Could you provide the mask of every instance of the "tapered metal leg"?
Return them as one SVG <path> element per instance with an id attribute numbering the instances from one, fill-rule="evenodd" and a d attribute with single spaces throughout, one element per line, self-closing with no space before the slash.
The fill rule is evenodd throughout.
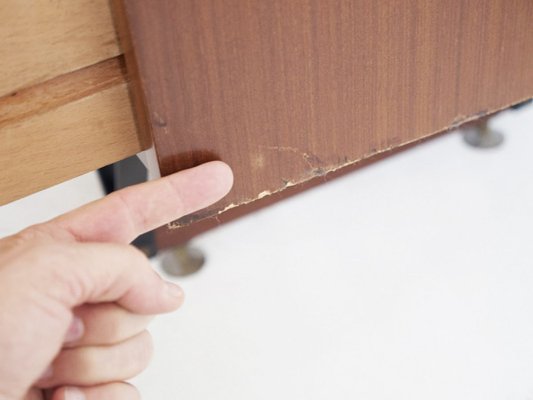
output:
<path id="1" fill-rule="evenodd" d="M 190 275 L 199 271 L 205 265 L 205 256 L 203 252 L 197 248 L 187 245 L 184 245 L 164 250 L 159 252 L 161 262 L 161 266 L 165 273 L 171 276 L 180 277 Z"/>
<path id="2" fill-rule="evenodd" d="M 476 124 L 463 128 L 463 137 L 466 143 L 467 143 L 473 147 L 482 148 L 493 148 L 497 147 L 503 143 L 504 137 L 502 133 L 491 129 L 488 125 L 488 120 L 486 119 Z"/>

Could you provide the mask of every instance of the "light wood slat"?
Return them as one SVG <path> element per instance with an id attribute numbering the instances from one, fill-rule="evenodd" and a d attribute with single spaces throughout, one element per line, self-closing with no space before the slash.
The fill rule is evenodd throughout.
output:
<path id="1" fill-rule="evenodd" d="M 120 54 L 108 0 L 1 0 L 0 5 L 0 97 L 20 89 L 99 62 L 111 58 Z"/>
<path id="2" fill-rule="evenodd" d="M 41 114 L 82 98 L 122 83 L 126 82 L 123 57 L 119 56 L 79 70 L 52 79 L 18 91 L 12 94 L 0 98 L 0 129 L 14 123 L 21 121 L 26 118 Z"/>
<path id="3" fill-rule="evenodd" d="M 0 130 L 0 205 L 11 201 L 135 154 L 146 148 L 137 135 L 126 82 L 46 112 L 9 125 Z"/>

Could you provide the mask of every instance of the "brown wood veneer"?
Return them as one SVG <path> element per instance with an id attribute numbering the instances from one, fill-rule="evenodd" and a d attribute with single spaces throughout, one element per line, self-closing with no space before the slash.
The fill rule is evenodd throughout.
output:
<path id="1" fill-rule="evenodd" d="M 195 0 L 165 1 L 121 0 L 118 11 L 127 64 L 131 69 L 140 124 L 152 135 L 163 175 L 213 159 L 222 159 L 233 167 L 236 179 L 232 193 L 216 205 L 174 225 L 190 222 L 242 205 L 348 166 L 368 157 L 412 142 L 531 97 L 533 92 L 533 4 L 530 0 L 493 1 L 439 0 L 380 1 L 366 0 L 219 0 Z"/>

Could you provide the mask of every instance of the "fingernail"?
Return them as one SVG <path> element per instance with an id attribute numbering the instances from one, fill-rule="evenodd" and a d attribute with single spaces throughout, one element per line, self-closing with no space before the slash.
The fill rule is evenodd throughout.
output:
<path id="1" fill-rule="evenodd" d="M 66 387 L 64 391 L 64 400 L 86 400 L 86 397 L 84 393 L 79 389 L 75 387 Z"/>
<path id="2" fill-rule="evenodd" d="M 82 320 L 78 317 L 74 316 L 71 323 L 65 336 L 64 342 L 69 343 L 74 342 L 82 338 L 82 337 L 84 333 L 84 324 Z"/>
<path id="3" fill-rule="evenodd" d="M 180 299 L 184 297 L 183 290 L 178 286 L 170 282 L 166 282 L 167 294 L 171 296 L 171 297 L 180 298 Z"/>

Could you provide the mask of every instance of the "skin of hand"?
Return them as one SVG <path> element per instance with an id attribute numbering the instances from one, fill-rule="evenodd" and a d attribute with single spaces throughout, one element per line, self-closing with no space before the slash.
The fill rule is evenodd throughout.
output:
<path id="1" fill-rule="evenodd" d="M 12 236 L 0 240 L 0 400 L 22 400 L 46 399 L 58 400 L 135 399 L 140 397 L 135 389 L 124 381 L 138 374 L 147 366 L 152 350 L 150 337 L 145 328 L 154 315 L 176 310 L 183 302 L 183 293 L 178 286 L 162 280 L 151 267 L 146 256 L 129 244 L 137 236 L 173 220 L 214 203 L 228 193 L 234 180 L 231 170 L 225 163 L 215 161 L 159 179 L 121 190 L 47 222 L 32 226 Z"/>

